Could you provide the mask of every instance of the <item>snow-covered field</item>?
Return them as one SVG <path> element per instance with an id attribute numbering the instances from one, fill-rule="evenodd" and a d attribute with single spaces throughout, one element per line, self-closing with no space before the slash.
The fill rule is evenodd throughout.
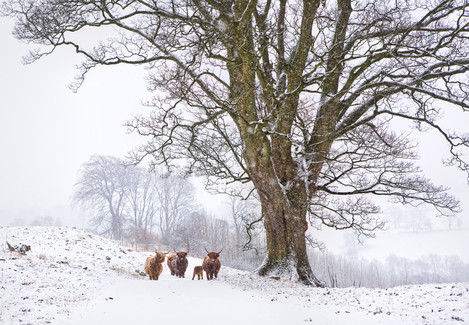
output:
<path id="1" fill-rule="evenodd" d="M 88 324 L 200 324 L 430 324 L 456 324 L 469 323 L 469 283 L 435 284 L 399 287 L 388 289 L 350 288 L 340 289 L 307 287 L 297 283 L 261 278 L 255 275 L 222 266 L 218 281 L 192 281 L 192 268 L 202 263 L 200 259 L 190 258 L 185 280 L 169 276 L 166 265 L 159 281 L 150 281 L 142 275 L 145 258 L 153 254 L 146 252 L 136 252 L 99 236 L 78 229 L 66 228 L 5 227 L 0 229 L 0 324 Z M 32 249 L 26 256 L 9 252 L 6 241 L 13 245 L 24 244 L 30 245 Z"/>

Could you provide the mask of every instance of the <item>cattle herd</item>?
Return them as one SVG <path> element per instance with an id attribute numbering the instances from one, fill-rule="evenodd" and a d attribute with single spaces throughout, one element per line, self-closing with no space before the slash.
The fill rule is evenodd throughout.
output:
<path id="1" fill-rule="evenodd" d="M 216 278 L 221 267 L 219 257 L 222 250 L 219 252 L 208 252 L 206 248 L 207 254 L 203 261 L 202 266 L 194 266 L 192 281 L 197 276 L 198 280 L 203 279 L 203 272 L 205 271 L 207 281 Z M 180 278 L 184 278 L 188 266 L 188 262 L 187 258 L 188 252 L 180 251 L 167 256 L 167 264 L 171 274 Z M 155 256 L 146 258 L 146 260 L 144 269 L 150 280 L 158 280 L 163 270 L 163 264 L 167 253 L 155 251 Z"/>

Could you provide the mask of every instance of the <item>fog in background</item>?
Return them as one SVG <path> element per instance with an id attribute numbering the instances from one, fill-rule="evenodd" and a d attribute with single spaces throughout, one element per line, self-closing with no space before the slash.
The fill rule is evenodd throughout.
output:
<path id="1" fill-rule="evenodd" d="M 92 70 L 77 94 L 73 93 L 67 86 L 74 80 L 75 72 L 74 67 L 81 59 L 71 50 L 61 49 L 33 64 L 24 66 L 20 58 L 35 46 L 18 42 L 11 34 L 13 24 L 5 19 L 0 19 L 0 41 L 2 45 L 0 56 L 0 226 L 52 223 L 67 226 L 87 227 L 87 212 L 71 205 L 71 198 L 79 167 L 93 155 L 110 155 L 122 158 L 133 148 L 146 140 L 134 134 L 127 134 L 122 124 L 133 115 L 149 111 L 140 103 L 151 96 L 146 90 L 145 71 L 142 67 L 99 67 Z M 424 134 L 420 141 L 421 164 L 426 173 L 435 183 L 451 187 L 451 193 L 460 200 L 464 212 L 452 219 L 435 218 L 436 212 L 430 208 L 383 204 L 384 217 L 389 220 L 388 231 L 377 233 L 377 239 L 363 239 L 361 245 L 352 233 L 343 233 L 326 229 L 312 230 L 312 235 L 323 241 L 329 250 L 354 256 L 359 255 L 374 259 L 386 260 L 390 254 L 415 259 L 432 253 L 442 255 L 458 255 L 465 263 L 469 263 L 469 204 L 469 191 L 465 174 L 453 168 L 444 168 L 441 162 L 447 150 L 443 141 L 434 134 Z M 229 220 L 229 200 L 221 196 L 210 196 L 200 183 L 195 183 L 198 190 L 197 198 L 209 214 L 216 218 Z M 447 115 L 448 122 L 458 128 L 466 128 L 469 124 L 469 117 Z"/>

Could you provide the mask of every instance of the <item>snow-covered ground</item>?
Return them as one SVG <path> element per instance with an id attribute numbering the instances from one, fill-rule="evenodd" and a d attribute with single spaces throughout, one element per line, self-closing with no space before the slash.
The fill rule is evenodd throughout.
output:
<path id="1" fill-rule="evenodd" d="M 200 259 L 190 258 L 185 280 L 169 276 L 166 264 L 159 281 L 150 281 L 142 275 L 145 258 L 153 254 L 146 252 L 137 252 L 125 247 L 121 247 L 114 242 L 78 229 L 66 228 L 21 228 L 7 227 L 0 230 L 0 324 L 59 324 L 69 325 L 162 323 L 167 324 L 358 324 L 456 324 L 469 323 L 469 283 L 435 284 L 399 287 L 387 289 L 350 288 L 340 289 L 307 287 L 297 283 L 261 278 L 253 274 L 232 269 L 222 266 L 218 281 L 191 281 L 193 267 L 202 263 Z M 13 245 L 24 244 L 31 245 L 32 251 L 25 256 L 9 252 L 6 241 Z"/>

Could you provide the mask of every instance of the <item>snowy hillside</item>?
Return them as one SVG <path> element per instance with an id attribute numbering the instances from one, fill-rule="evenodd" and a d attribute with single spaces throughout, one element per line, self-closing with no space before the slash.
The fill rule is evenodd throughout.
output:
<path id="1" fill-rule="evenodd" d="M 469 283 L 439 284 L 398 287 L 386 290 L 359 288 L 331 289 L 310 288 L 294 283 L 261 278 L 249 273 L 222 267 L 218 281 L 191 281 L 193 266 L 202 264 L 199 259 L 190 258 L 185 280 L 169 276 L 166 265 L 159 281 L 150 281 L 142 275 L 145 258 L 152 253 L 135 252 L 128 248 L 121 247 L 112 241 L 77 229 L 63 228 L 0 228 L 0 229 L 0 324 L 132 324 L 145 323 L 184 324 L 367 324 L 456 324 L 469 323 Z M 25 244 L 30 245 L 32 250 L 25 256 L 9 252 L 6 241 L 13 245 Z"/>

